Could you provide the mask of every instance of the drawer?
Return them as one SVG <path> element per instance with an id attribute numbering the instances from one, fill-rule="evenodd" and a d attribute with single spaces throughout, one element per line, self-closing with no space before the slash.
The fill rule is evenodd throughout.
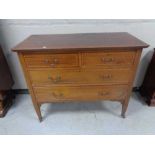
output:
<path id="1" fill-rule="evenodd" d="M 114 85 L 112 86 L 62 86 L 44 87 L 35 87 L 34 90 L 36 97 L 38 102 L 50 102 L 54 101 L 71 100 L 93 100 L 100 100 L 102 99 L 106 100 L 121 99 L 125 97 L 126 91 L 126 86 L 124 85 Z"/>
<path id="2" fill-rule="evenodd" d="M 45 67 L 56 68 L 63 67 L 61 68 L 68 67 L 77 67 L 79 65 L 79 61 L 78 54 L 24 54 L 24 59 L 27 66 L 28 67 L 32 68 L 35 67 Z"/>
<path id="3" fill-rule="evenodd" d="M 133 65 L 134 63 L 135 53 L 137 53 L 133 51 L 127 52 L 127 51 L 125 52 L 121 51 L 123 52 L 107 51 L 108 52 L 104 51 L 106 52 L 87 53 L 83 53 L 82 56 L 82 62 L 83 66 L 89 67 L 89 66 L 93 67 L 92 66 L 98 67 L 96 66 L 105 67 L 111 67 L 109 66 L 117 67 L 121 67 L 119 66 L 125 67 L 129 67 Z"/>
<path id="4" fill-rule="evenodd" d="M 108 69 L 100 70 L 102 69 L 88 70 L 81 70 L 83 71 L 78 70 L 68 69 L 64 70 L 52 69 L 47 69 L 45 70 L 29 70 L 29 73 L 31 81 L 33 85 L 34 86 L 56 84 L 104 84 L 113 83 L 128 84 L 129 80 L 130 81 L 132 73 L 132 70 L 128 69 Z"/>

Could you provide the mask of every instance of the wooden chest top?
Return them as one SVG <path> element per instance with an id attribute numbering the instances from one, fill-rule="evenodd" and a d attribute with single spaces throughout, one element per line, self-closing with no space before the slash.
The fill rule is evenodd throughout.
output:
<path id="1" fill-rule="evenodd" d="M 46 51 L 51 50 L 49 51 L 54 50 L 55 53 L 57 51 L 55 50 L 67 49 L 71 49 L 73 53 L 73 49 L 91 49 L 114 48 L 143 48 L 148 47 L 148 44 L 147 44 L 126 32 L 115 32 L 113 33 L 93 33 L 73 34 L 63 34 L 43 35 L 32 35 L 12 49 L 14 51 L 19 51 L 17 52 L 24 51 L 41 51 L 45 50 Z"/>

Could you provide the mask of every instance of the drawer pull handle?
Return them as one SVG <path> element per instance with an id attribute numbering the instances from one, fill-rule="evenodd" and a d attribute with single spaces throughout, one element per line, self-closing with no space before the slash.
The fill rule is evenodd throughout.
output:
<path id="1" fill-rule="evenodd" d="M 53 59 L 53 64 L 52 62 L 51 67 L 55 67 L 56 64 L 58 64 L 58 59 Z"/>
<path id="2" fill-rule="evenodd" d="M 51 63 L 50 65 L 53 67 L 55 67 L 56 64 L 58 64 L 58 59 L 53 59 L 52 65 Z M 51 62 L 47 59 L 45 59 L 44 62 L 46 64 L 48 64 Z"/>
<path id="3" fill-rule="evenodd" d="M 50 63 L 51 67 L 55 67 L 55 64 L 51 64 Z"/>
<path id="4" fill-rule="evenodd" d="M 43 61 L 47 64 L 50 62 L 48 61 L 50 60 L 46 59 Z"/>
<path id="5" fill-rule="evenodd" d="M 54 59 L 53 61 L 54 63 L 58 63 L 58 59 Z"/>
<path id="6" fill-rule="evenodd" d="M 112 79 L 112 75 L 108 75 L 110 74 L 101 76 L 104 80 Z"/>
<path id="7" fill-rule="evenodd" d="M 49 76 L 48 79 L 54 81 L 52 82 L 56 83 L 61 81 L 61 76 L 57 76 L 55 79 Z"/>
<path id="8" fill-rule="evenodd" d="M 101 58 L 101 61 L 105 63 L 107 63 L 114 62 L 114 58 Z"/>
<path id="9" fill-rule="evenodd" d="M 108 92 L 98 92 L 98 95 L 102 96 L 106 96 L 111 94 Z"/>
<path id="10" fill-rule="evenodd" d="M 62 93 L 57 94 L 54 92 L 51 94 L 56 98 L 63 98 L 64 96 L 64 94 Z"/>

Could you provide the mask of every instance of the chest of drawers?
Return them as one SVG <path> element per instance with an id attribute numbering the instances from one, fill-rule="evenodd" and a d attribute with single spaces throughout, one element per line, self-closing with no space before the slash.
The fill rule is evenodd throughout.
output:
<path id="1" fill-rule="evenodd" d="M 137 67 L 140 57 L 142 49 L 149 46 L 147 44 L 127 33 L 122 32 L 122 33 L 79 34 L 49 35 L 33 35 L 12 49 L 17 52 L 23 69 L 28 86 L 33 102 L 35 109 L 40 121 L 42 120 L 40 106 L 44 103 L 71 101 L 86 101 L 105 100 L 120 101 L 122 105 L 122 117 L 125 117 L 125 113 L 127 109 L 129 99 Z"/>
<path id="2" fill-rule="evenodd" d="M 140 88 L 140 94 L 142 95 L 149 106 L 155 106 L 155 50 L 154 48 L 154 52 L 150 62 L 146 71 L 145 75 L 144 80 Z"/>
<path id="3" fill-rule="evenodd" d="M 0 117 L 4 117 L 9 109 L 13 103 L 13 98 L 15 97 L 12 91 L 11 90 L 12 87 L 14 83 L 9 67 L 6 59 L 1 46 L 0 47 Z"/>

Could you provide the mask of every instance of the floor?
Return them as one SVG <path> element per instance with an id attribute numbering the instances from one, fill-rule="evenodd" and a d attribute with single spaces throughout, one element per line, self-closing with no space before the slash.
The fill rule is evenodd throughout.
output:
<path id="1" fill-rule="evenodd" d="M 0 119 L 0 134 L 3 135 L 11 134 L 20 135 L 45 134 L 84 134 L 88 135 L 93 134 L 98 135 L 111 134 L 109 135 L 118 134 L 155 134 L 155 107 L 148 107 L 144 102 L 137 94 L 133 94 L 131 98 L 127 113 L 127 118 L 124 119 L 120 117 L 120 113 L 121 107 L 120 103 L 116 102 L 117 103 L 107 101 L 88 103 L 87 102 L 81 103 L 75 102 L 77 103 L 48 104 L 44 104 L 41 108 L 43 116 L 43 121 L 41 124 L 38 120 L 32 105 L 31 99 L 29 95 L 19 95 L 17 96 L 14 104 L 5 117 Z"/>

